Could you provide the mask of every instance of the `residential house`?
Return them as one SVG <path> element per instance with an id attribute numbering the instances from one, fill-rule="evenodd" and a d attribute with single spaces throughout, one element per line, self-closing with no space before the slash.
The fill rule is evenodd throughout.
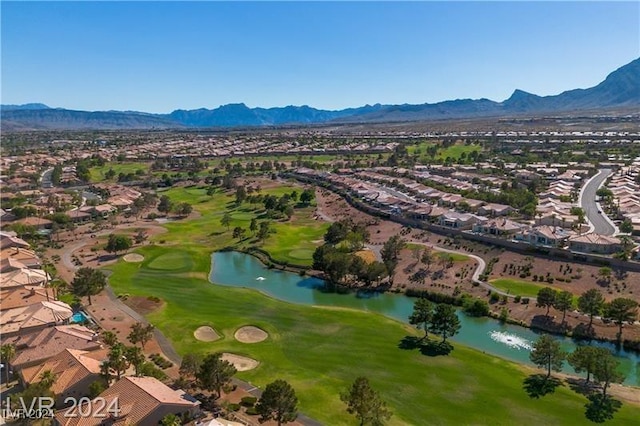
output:
<path id="1" fill-rule="evenodd" d="M 0 231 L 0 249 L 10 248 L 14 247 L 23 248 L 28 248 L 31 246 L 27 242 L 16 236 L 15 232 L 10 232 Z"/>
<path id="2" fill-rule="evenodd" d="M 45 271 L 38 269 L 23 268 L 19 269 L 15 269 L 7 272 L 3 272 L 0 276 L 0 288 L 4 289 L 12 287 L 45 285 L 44 284 L 48 281 L 49 277 Z"/>
<path id="3" fill-rule="evenodd" d="M 66 398 L 71 397 L 78 400 L 89 395 L 89 388 L 91 384 L 100 378 L 101 366 L 102 362 L 106 357 L 105 351 L 101 351 L 97 357 L 92 357 L 90 352 L 73 349 L 65 349 L 42 363 L 21 369 L 19 373 L 22 383 L 26 386 L 40 382 L 42 373 L 50 370 L 55 376 L 55 381 L 50 389 L 55 396 L 55 407 L 63 407 Z"/>
<path id="4" fill-rule="evenodd" d="M 10 337 L 3 336 L 3 343 L 11 343 L 15 345 L 17 350 L 17 355 L 11 363 L 15 370 L 43 363 L 47 359 L 57 354 L 66 349 L 75 349 L 87 351 L 93 351 L 103 348 L 98 339 L 99 335 L 95 332 L 88 328 L 77 324 L 58 326 L 50 327 L 43 330 L 32 330 L 32 332 Z"/>
<path id="5" fill-rule="evenodd" d="M 562 228 L 544 225 L 542 226 L 538 226 L 531 229 L 524 230 L 516 234 L 515 239 L 526 242 L 532 245 L 537 246 L 563 247 L 571 234 L 570 232 Z"/>
<path id="6" fill-rule="evenodd" d="M 44 301 L 29 305 L 0 311 L 0 333 L 4 338 L 27 333 L 55 325 L 59 325 L 66 324 L 73 314 L 71 307 L 67 303 L 51 300 L 49 301 Z"/>
<path id="7" fill-rule="evenodd" d="M 126 376 L 119 380 L 99 395 L 100 403 L 89 402 L 74 408 L 78 411 L 87 410 L 88 416 L 68 416 L 69 409 L 60 411 L 55 414 L 54 425 L 63 426 L 97 426 L 107 424 L 113 426 L 138 425 L 157 425 L 167 414 L 173 414 L 183 418 L 183 420 L 194 418 L 199 414 L 199 402 L 182 390 L 174 390 L 153 377 L 132 377 Z"/>
<path id="8" fill-rule="evenodd" d="M 621 240 L 615 237 L 602 235 L 594 233 L 586 234 L 569 237 L 569 250 L 589 253 L 610 254 L 618 252 L 622 250 Z"/>
<path id="9" fill-rule="evenodd" d="M 508 205 L 499 204 L 495 203 L 488 203 L 478 208 L 478 214 L 491 217 L 500 216 L 504 216 L 508 215 L 516 209 Z"/>
<path id="10" fill-rule="evenodd" d="M 525 228 L 525 225 L 516 222 L 505 218 L 499 218 L 480 222 L 473 225 L 473 231 L 478 233 L 501 236 L 505 236 L 514 235 Z"/>
<path id="11" fill-rule="evenodd" d="M 460 230 L 472 229 L 473 225 L 480 222 L 486 220 L 486 218 L 472 214 L 468 213 L 461 213 L 453 211 L 449 211 L 440 216 L 439 223 L 442 226 Z"/>

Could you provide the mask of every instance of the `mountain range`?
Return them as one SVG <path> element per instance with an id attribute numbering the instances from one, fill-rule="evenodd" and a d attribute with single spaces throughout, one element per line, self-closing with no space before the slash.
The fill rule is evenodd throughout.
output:
<path id="1" fill-rule="evenodd" d="M 464 118 L 495 117 L 588 110 L 604 110 L 640 107 L 640 57 L 608 75 L 604 81 L 592 88 L 569 90 L 553 96 L 540 96 L 516 89 L 509 98 L 499 103 L 488 99 L 460 99 L 430 104 L 372 105 L 333 111 L 316 109 L 308 106 L 292 106 L 268 108 L 250 108 L 242 103 L 224 105 L 214 109 L 176 110 L 168 114 L 154 114 L 132 111 L 78 111 L 51 107 L 38 103 L 0 106 L 2 131 L 41 129 L 69 130 L 88 129 L 137 129 L 272 126 L 293 124 L 350 123 L 418 121 Z"/>

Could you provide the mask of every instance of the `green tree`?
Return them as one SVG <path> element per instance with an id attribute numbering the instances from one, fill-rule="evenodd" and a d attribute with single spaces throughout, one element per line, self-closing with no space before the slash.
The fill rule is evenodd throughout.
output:
<path id="1" fill-rule="evenodd" d="M 442 343 L 446 342 L 446 339 L 453 336 L 459 332 L 461 325 L 454 306 L 446 304 L 437 304 L 434 311 L 430 326 L 430 331 L 441 336 L 443 338 Z"/>
<path id="2" fill-rule="evenodd" d="M 569 354 L 567 358 L 568 363 L 572 366 L 576 373 L 581 374 L 583 371 L 587 373 L 586 382 L 589 383 L 591 374 L 595 371 L 596 362 L 598 358 L 604 355 L 604 352 L 608 352 L 608 349 L 586 345 L 577 346 L 576 350 Z"/>
<path id="3" fill-rule="evenodd" d="M 169 413 L 162 418 L 160 422 L 160 426 L 181 426 L 182 422 L 180 418 L 176 415 L 172 413 Z"/>
<path id="4" fill-rule="evenodd" d="M 247 231 L 243 228 L 238 226 L 239 227 L 235 227 L 233 231 L 233 238 L 238 238 L 236 239 L 242 240 L 243 239 L 246 232 Z"/>
<path id="5" fill-rule="evenodd" d="M 628 219 L 624 219 L 624 221 L 620 224 L 619 228 L 621 232 L 625 233 L 630 234 L 633 232 L 633 226 L 632 222 Z"/>
<path id="6" fill-rule="evenodd" d="M 225 212 L 220 221 L 221 225 L 224 226 L 229 230 L 230 225 L 232 220 L 231 215 L 227 212 Z"/>
<path id="7" fill-rule="evenodd" d="M 562 320 L 562 324 L 566 323 L 565 322 L 566 316 L 566 312 L 573 307 L 573 294 L 568 291 L 564 291 L 557 293 L 553 304 L 554 308 L 563 313 Z"/>
<path id="8" fill-rule="evenodd" d="M 131 238 L 125 235 L 111 234 L 109 237 L 105 250 L 110 253 L 114 253 L 117 255 L 118 252 L 128 250 L 133 245 Z"/>
<path id="9" fill-rule="evenodd" d="M 238 186 L 236 189 L 235 197 L 235 201 L 238 206 L 242 204 L 246 199 L 247 197 L 247 192 L 245 187 L 243 186 Z"/>
<path id="10" fill-rule="evenodd" d="M 108 353 L 106 362 L 107 368 L 114 371 L 118 381 L 122 375 L 127 369 L 130 365 L 126 357 L 126 346 L 121 343 L 117 343 L 111 347 Z"/>
<path id="11" fill-rule="evenodd" d="M 168 213 L 172 210 L 173 206 L 173 204 L 169 197 L 166 195 L 162 195 L 160 198 L 159 203 L 157 207 L 158 211 L 162 212 L 163 213 Z"/>
<path id="12" fill-rule="evenodd" d="M 425 298 L 419 298 L 414 304 L 413 308 L 413 312 L 409 318 L 409 323 L 416 326 L 419 329 L 423 329 L 425 333 L 421 340 L 425 340 L 428 336 L 428 332 L 433 316 L 433 305 L 430 301 Z"/>
<path id="13" fill-rule="evenodd" d="M 381 426 L 391 417 L 392 413 L 387 409 L 386 404 L 381 398 L 378 392 L 371 387 L 367 378 L 363 377 L 358 377 L 347 391 L 341 394 L 340 398 L 347 406 L 348 413 L 355 415 L 361 426 L 366 425 Z"/>
<path id="14" fill-rule="evenodd" d="M 187 217 L 193 210 L 193 207 L 188 203 L 186 201 L 175 206 L 173 210 L 179 216 Z"/>
<path id="15" fill-rule="evenodd" d="M 563 363 L 566 357 L 566 353 L 562 350 L 558 341 L 549 335 L 544 334 L 534 343 L 534 347 L 530 355 L 530 360 L 539 367 L 547 369 L 547 380 L 550 376 L 552 370 L 556 371 L 560 371 Z"/>
<path id="16" fill-rule="evenodd" d="M 580 311 L 588 315 L 589 315 L 589 320 L 588 329 L 592 330 L 593 317 L 600 314 L 605 304 L 605 300 L 602 294 L 599 290 L 595 289 L 590 289 L 581 295 L 578 300 L 578 307 Z"/>
<path id="17" fill-rule="evenodd" d="M 637 311 L 638 303 L 632 299 L 624 298 L 617 298 L 605 305 L 604 316 L 609 319 L 613 320 L 615 324 L 619 326 L 619 330 L 617 334 L 618 340 L 622 341 L 622 330 L 624 323 L 633 324 L 637 317 Z"/>
<path id="18" fill-rule="evenodd" d="M 275 420 L 279 426 L 283 424 L 295 421 L 297 417 L 297 407 L 298 399 L 294 390 L 288 382 L 278 379 L 273 382 L 268 384 L 265 389 L 256 405 L 256 410 L 260 415 L 260 422 L 264 422 L 270 420 Z"/>
<path id="19" fill-rule="evenodd" d="M 153 336 L 154 326 L 150 324 L 145 325 L 139 322 L 138 322 L 131 325 L 131 330 L 128 336 L 128 340 L 134 345 L 140 343 L 143 350 L 145 345 Z"/>
<path id="20" fill-rule="evenodd" d="M 203 359 L 200 354 L 188 353 L 183 356 L 179 370 L 179 373 L 185 377 L 194 378 L 198 372 Z"/>
<path id="21" fill-rule="evenodd" d="M 10 373 L 9 375 L 11 361 L 15 358 L 16 354 L 16 349 L 15 345 L 11 343 L 7 343 L 0 346 L 0 357 L 1 361 L 5 364 L 6 383 L 9 383 L 10 379 Z"/>
<path id="22" fill-rule="evenodd" d="M 141 376 L 141 366 L 145 361 L 145 357 L 143 353 L 141 348 L 136 346 L 127 346 L 124 351 L 124 355 L 126 359 L 129 364 L 134 366 L 136 376 Z"/>
<path id="23" fill-rule="evenodd" d="M 342 221 L 338 221 L 331 224 L 325 233 L 324 238 L 325 242 L 329 244 L 335 245 L 344 240 L 349 232 L 349 226 L 346 222 Z"/>
<path id="24" fill-rule="evenodd" d="M 215 392 L 216 398 L 220 398 L 222 387 L 231 380 L 237 371 L 233 365 L 227 361 L 222 359 L 222 353 L 218 353 L 208 354 L 203 360 L 196 376 L 199 386 L 206 390 Z"/>
<path id="25" fill-rule="evenodd" d="M 383 262 L 387 268 L 388 273 L 391 281 L 393 280 L 394 272 L 399 260 L 400 251 L 404 248 L 406 243 L 404 239 L 397 235 L 391 237 L 384 243 L 380 253 L 382 258 Z"/>
<path id="26" fill-rule="evenodd" d="M 300 197 L 300 201 L 303 205 L 308 206 L 314 200 L 315 196 L 315 191 L 312 189 L 306 189 L 301 193 Z"/>
<path id="27" fill-rule="evenodd" d="M 99 378 L 91 383 L 89 386 L 89 398 L 92 399 L 96 398 L 98 396 L 108 388 L 108 386 L 105 380 L 101 378 Z"/>
<path id="28" fill-rule="evenodd" d="M 270 223 L 267 221 L 262 221 L 261 223 L 260 221 L 259 229 L 257 234 L 257 238 L 261 241 L 263 241 L 268 237 L 271 232 Z"/>
<path id="29" fill-rule="evenodd" d="M 624 379 L 624 375 L 618 372 L 619 364 L 611 352 L 605 349 L 596 359 L 594 371 L 593 370 L 594 379 L 602 385 L 602 397 L 606 397 L 608 388 L 611 383 L 621 383 Z"/>
<path id="30" fill-rule="evenodd" d="M 105 344 L 109 347 L 111 347 L 115 345 L 118 341 L 117 335 L 113 332 L 108 330 L 106 330 L 102 332 L 102 338 Z"/>
<path id="31" fill-rule="evenodd" d="M 89 305 L 92 305 L 91 296 L 97 294 L 105 288 L 106 284 L 106 277 L 102 271 L 87 267 L 83 267 L 78 269 L 71 284 L 73 293 L 80 297 L 87 296 L 88 298 Z"/>
<path id="32" fill-rule="evenodd" d="M 252 218 L 250 224 L 249 228 L 252 234 L 256 234 L 255 233 L 258 229 L 258 225 L 257 220 L 256 218 Z"/>
<path id="33" fill-rule="evenodd" d="M 543 287 L 538 291 L 536 303 L 536 307 L 542 307 L 547 309 L 545 316 L 548 317 L 550 308 L 555 304 L 556 297 L 557 293 L 554 289 L 547 287 Z"/>

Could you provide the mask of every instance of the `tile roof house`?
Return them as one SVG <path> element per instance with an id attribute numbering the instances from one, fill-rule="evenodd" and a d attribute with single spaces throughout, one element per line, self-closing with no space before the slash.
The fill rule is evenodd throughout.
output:
<path id="1" fill-rule="evenodd" d="M 486 218 L 472 214 L 466 213 L 460 213 L 453 211 L 449 211 L 440 216 L 439 223 L 442 227 L 443 226 L 456 229 L 471 229 L 474 224 L 484 221 Z"/>
<path id="2" fill-rule="evenodd" d="M 33 251 L 25 248 L 14 247 L 0 250 L 0 258 L 3 262 L 6 259 L 17 261 L 21 264 L 26 268 L 40 269 L 42 265 L 41 261 L 37 254 Z M 1 272 L 5 272 L 3 269 Z"/>
<path id="3" fill-rule="evenodd" d="M 13 287 L 4 289 L 0 289 L 1 310 L 6 310 L 26 306 L 44 301 L 51 300 L 52 298 L 49 290 L 39 286 L 21 286 L 17 287 Z"/>
<path id="4" fill-rule="evenodd" d="M 562 247 L 570 236 L 571 234 L 563 228 L 544 225 L 520 232 L 514 237 L 518 240 L 524 241 L 537 246 L 541 246 Z"/>
<path id="5" fill-rule="evenodd" d="M 198 412 L 199 402 L 181 390 L 173 390 L 155 378 L 149 377 L 131 377 L 127 376 L 122 378 L 99 395 L 99 398 L 107 404 L 94 403 L 85 409 L 90 412 L 88 416 L 69 417 L 66 410 L 58 411 L 55 415 L 54 424 L 61 426 L 88 426 L 111 425 L 115 426 L 134 425 L 157 425 L 165 415 L 171 414 L 193 418 Z M 79 411 L 85 408 L 81 406 L 76 408 Z"/>
<path id="6" fill-rule="evenodd" d="M 102 360 L 91 357 L 89 352 L 75 349 L 66 349 L 47 360 L 37 365 L 21 369 L 19 373 L 22 381 L 24 385 L 30 385 L 39 382 L 43 372 L 47 371 L 51 371 L 56 377 L 51 389 L 55 396 L 57 407 L 62 407 L 66 397 L 72 397 L 79 399 L 89 395 L 89 385 L 100 378 Z M 106 359 L 106 354 L 102 352 L 102 357 Z"/>
<path id="7" fill-rule="evenodd" d="M 61 325 L 66 323 L 73 314 L 71 307 L 67 303 L 51 300 L 40 302 L 26 306 L 10 309 L 0 311 L 0 333 L 4 338 L 25 333 L 54 325 Z"/>
<path id="8" fill-rule="evenodd" d="M 22 335 L 4 338 L 3 336 L 3 342 L 15 344 L 17 350 L 17 354 L 11 364 L 15 369 L 19 369 L 38 364 L 66 349 L 76 349 L 88 351 L 93 351 L 102 348 L 101 344 L 98 340 L 99 334 L 83 326 L 75 324 L 71 325 L 56 326 Z"/>
<path id="9" fill-rule="evenodd" d="M 586 234 L 574 236 L 569 238 L 569 246 L 571 250 L 576 251 L 590 253 L 610 254 L 618 252 L 622 250 L 621 240 L 619 238 L 592 233 L 590 234 Z"/>
<path id="10" fill-rule="evenodd" d="M 27 242 L 13 234 L 15 233 L 0 231 L 0 249 L 10 248 L 11 247 L 28 248 L 31 246 Z"/>
<path id="11" fill-rule="evenodd" d="M 484 234 L 495 235 L 513 235 L 525 228 L 525 225 L 516 222 L 505 218 L 500 218 L 498 219 L 489 220 L 474 224 L 473 231 Z"/>
<path id="12" fill-rule="evenodd" d="M 49 278 L 48 274 L 44 271 L 39 269 L 21 268 L 23 269 L 16 269 L 9 272 L 3 273 L 0 276 L 0 288 L 4 289 L 7 288 L 24 286 L 43 285 Z"/>

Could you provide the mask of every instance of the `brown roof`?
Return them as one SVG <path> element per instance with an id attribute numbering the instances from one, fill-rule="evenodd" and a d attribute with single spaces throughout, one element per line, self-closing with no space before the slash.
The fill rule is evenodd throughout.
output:
<path id="1" fill-rule="evenodd" d="M 18 336 L 3 338 L 3 342 L 12 343 L 17 346 L 17 355 L 11 364 L 17 369 L 38 363 L 51 357 L 66 349 L 75 349 L 91 351 L 101 348 L 101 344 L 97 339 L 97 333 L 83 326 L 77 325 L 65 325 L 63 326 L 56 326 Z"/>
<path id="2" fill-rule="evenodd" d="M 198 406 L 198 402 L 181 390 L 173 390 L 155 378 L 149 377 L 126 377 L 122 378 L 98 396 L 107 404 L 91 404 L 91 415 L 82 417 L 65 417 L 67 410 L 58 411 L 55 416 L 61 426 L 96 426 L 104 424 L 105 418 L 99 416 L 109 415 L 109 409 L 117 408 L 117 414 L 109 416 L 113 421 L 108 423 L 115 426 L 134 425 L 155 425 L 166 415 L 170 413 L 178 414 L 192 409 Z M 97 412 L 98 409 L 107 410 L 106 412 Z M 118 405 L 113 405 L 116 400 Z"/>
<path id="3" fill-rule="evenodd" d="M 576 236 L 570 238 L 570 242 L 575 242 L 591 244 L 598 245 L 617 245 L 621 244 L 621 240 L 619 238 L 602 235 L 594 233 L 589 234 L 585 234 Z"/>
<path id="4" fill-rule="evenodd" d="M 38 302 L 27 306 L 19 307 L 0 311 L 0 333 L 5 334 L 19 333 L 32 328 L 60 324 L 66 321 L 72 316 L 73 312 L 69 305 L 59 301 L 52 300 Z"/>
<path id="5" fill-rule="evenodd" d="M 38 269 L 23 268 L 18 270 L 14 270 L 0 275 L 0 288 L 5 288 L 29 285 L 39 285 L 45 283 L 47 280 L 48 276 L 45 271 Z"/>
<path id="6" fill-rule="evenodd" d="M 18 237 L 7 232 L 0 231 L 0 248 L 17 247 L 30 248 L 30 244 Z"/>
<path id="7" fill-rule="evenodd" d="M 0 290 L 1 309 L 6 310 L 26 306 L 48 300 L 48 299 L 52 299 L 51 290 L 48 298 L 47 296 L 45 288 L 38 286 L 20 286 Z"/>
<path id="8" fill-rule="evenodd" d="M 50 371 L 57 377 L 51 389 L 54 394 L 58 395 L 64 392 L 89 376 L 93 376 L 97 377 L 100 373 L 101 361 L 86 355 L 90 352 L 74 349 L 66 349 L 40 364 L 22 369 L 20 373 L 24 382 L 28 385 L 34 383 L 38 383 L 43 372 Z"/>

